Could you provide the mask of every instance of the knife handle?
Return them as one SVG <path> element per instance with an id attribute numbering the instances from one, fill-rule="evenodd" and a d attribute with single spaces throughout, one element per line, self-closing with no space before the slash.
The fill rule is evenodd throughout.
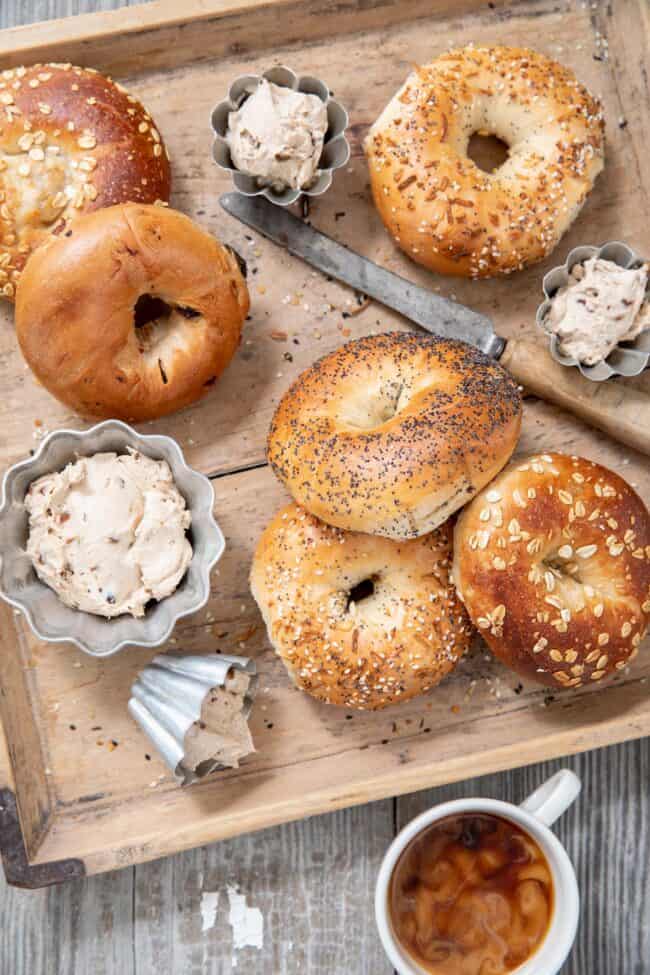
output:
<path id="1" fill-rule="evenodd" d="M 616 439 L 646 454 L 650 454 L 650 394 L 620 380 L 610 380 L 598 383 L 585 378 L 574 368 L 567 368 L 556 362 L 542 346 L 530 341 L 511 339 L 507 343 L 500 361 L 528 392 L 568 410 L 586 422 Z"/>

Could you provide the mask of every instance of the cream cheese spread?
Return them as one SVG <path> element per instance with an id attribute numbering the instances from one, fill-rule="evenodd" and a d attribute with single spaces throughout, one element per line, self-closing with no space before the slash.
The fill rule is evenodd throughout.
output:
<path id="1" fill-rule="evenodd" d="M 69 463 L 62 471 L 44 475 L 31 484 L 25 500 L 29 518 L 28 553 L 41 580 L 53 589 L 64 603 L 74 608 L 107 617 L 128 613 L 139 618 L 150 600 L 161 600 L 175 591 L 192 558 L 192 548 L 186 534 L 191 518 L 184 499 L 175 484 L 168 464 L 132 451 L 127 454 L 101 453 Z"/>
<path id="2" fill-rule="evenodd" d="M 212 688 L 203 702 L 200 719 L 189 728 L 184 741 L 185 752 L 183 764 L 194 771 L 205 761 L 217 762 L 223 766 L 237 768 L 241 759 L 255 750 L 248 724 L 243 711 L 250 685 L 250 675 L 233 669 L 229 674 L 223 687 Z"/>
<path id="3" fill-rule="evenodd" d="M 262 79 L 259 85 L 238 110 L 229 114 L 227 137 L 233 163 L 240 170 L 254 176 L 261 185 L 268 185 L 280 190 L 285 188 L 304 189 L 313 182 L 323 148 L 328 123 L 326 106 L 319 97 L 279 86 Z"/>
<path id="4" fill-rule="evenodd" d="M 646 298 L 647 267 L 625 269 L 610 261 L 594 257 L 574 267 L 568 284 L 558 290 L 553 298 L 544 324 L 548 331 L 558 335 L 560 352 L 587 365 L 593 365 L 605 359 L 619 342 L 632 340 L 645 329 L 650 327 L 650 304 Z"/>

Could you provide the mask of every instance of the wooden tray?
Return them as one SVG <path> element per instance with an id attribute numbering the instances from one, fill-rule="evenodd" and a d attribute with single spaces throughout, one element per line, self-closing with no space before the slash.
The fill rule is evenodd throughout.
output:
<path id="1" fill-rule="evenodd" d="M 248 261 L 253 310 L 239 355 L 207 400 L 194 408 L 144 428 L 171 434 L 182 444 L 190 463 L 214 477 L 216 511 L 227 538 L 227 552 L 215 575 L 208 609 L 180 625 L 170 643 L 175 648 L 245 653 L 256 657 L 263 677 L 252 724 L 258 753 L 240 769 L 181 792 L 126 713 L 130 683 L 153 653 L 134 649 L 102 662 L 66 646 L 44 645 L 35 640 L 20 617 L 1 604 L 0 705 L 10 763 L 0 801 L 0 839 L 10 882 L 32 886 L 118 867 L 287 820 L 644 735 L 650 731 L 647 654 L 611 686 L 551 695 L 544 688 L 523 685 L 478 647 L 443 685 L 425 698 L 378 714 L 353 713 L 319 704 L 293 689 L 269 647 L 247 584 L 251 553 L 262 527 L 285 497 L 264 462 L 264 438 L 274 406 L 292 378 L 313 360 L 351 336 L 407 325 L 375 304 L 359 311 L 355 296 L 229 220 L 217 204 L 228 179 L 211 163 L 209 113 L 235 76 L 279 63 L 326 78 L 350 113 L 353 157 L 328 194 L 311 205 L 313 223 L 394 270 L 491 314 L 503 334 L 535 333 L 533 319 L 542 273 L 578 243 L 620 238 L 648 251 L 649 191 L 644 141 L 650 132 L 645 0 L 613 0 L 607 7 L 543 0 L 485 4 L 479 0 L 274 0 L 186 0 L 185 4 L 160 3 L 1 32 L 2 66 L 43 59 L 91 64 L 123 78 L 151 110 L 170 148 L 175 178 L 174 204 L 241 251 Z M 474 40 L 533 45 L 573 66 L 580 78 L 604 97 L 608 128 L 608 164 L 580 219 L 547 264 L 502 281 L 474 283 L 432 277 L 405 260 L 391 245 L 369 201 L 366 168 L 360 146 L 364 132 L 415 62 L 427 60 L 449 46 Z M 0 451 L 1 468 L 27 454 L 46 429 L 83 425 L 34 382 L 16 347 L 10 308 L 1 308 L 0 367 L 4 407 Z M 520 452 L 545 448 L 583 453 L 620 471 L 650 499 L 648 462 L 543 403 L 527 401 Z"/>

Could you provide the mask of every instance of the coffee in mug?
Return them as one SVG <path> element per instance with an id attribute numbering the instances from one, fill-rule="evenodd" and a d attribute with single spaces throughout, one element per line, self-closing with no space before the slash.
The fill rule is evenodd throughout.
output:
<path id="1" fill-rule="evenodd" d="M 540 847 L 527 832 L 509 820 L 489 813 L 468 812 L 445 817 L 428 826 L 411 841 L 399 857 L 392 874 L 389 887 L 389 908 L 393 930 L 402 946 L 419 966 L 434 975 L 504 975 L 515 970 L 534 954 L 545 938 L 553 914 L 553 881 L 550 867 Z"/>

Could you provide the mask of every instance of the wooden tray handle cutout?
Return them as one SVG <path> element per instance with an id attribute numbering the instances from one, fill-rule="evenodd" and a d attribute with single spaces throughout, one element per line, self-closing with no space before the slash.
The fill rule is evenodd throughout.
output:
<path id="1" fill-rule="evenodd" d="M 528 392 L 569 411 L 591 425 L 605 432 L 615 439 L 646 454 L 650 454 L 650 395 L 620 379 L 597 383 L 584 378 L 577 369 L 567 368 L 555 362 L 547 351 L 539 344 L 522 340 L 509 340 L 500 361 Z"/>

